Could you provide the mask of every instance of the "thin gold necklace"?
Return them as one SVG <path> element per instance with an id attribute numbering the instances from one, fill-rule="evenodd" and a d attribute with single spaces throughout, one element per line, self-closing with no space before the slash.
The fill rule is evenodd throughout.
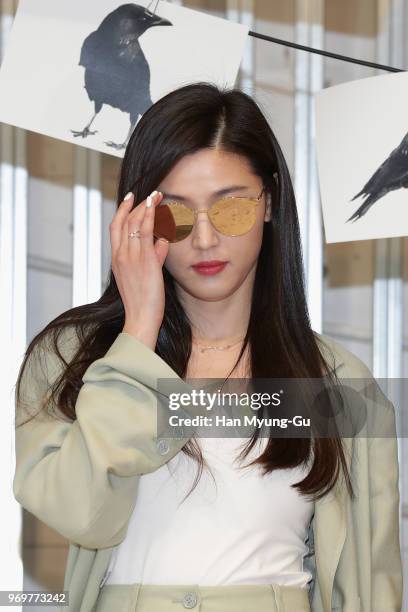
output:
<path id="1" fill-rule="evenodd" d="M 199 349 L 200 347 L 200 352 L 203 352 L 207 350 L 226 350 L 234 346 L 240 342 L 246 337 L 244 336 L 240 337 L 236 342 L 228 344 L 229 345 L 222 346 L 204 345 L 200 343 L 198 343 L 194 341 L 195 347 L 196 345 Z"/>

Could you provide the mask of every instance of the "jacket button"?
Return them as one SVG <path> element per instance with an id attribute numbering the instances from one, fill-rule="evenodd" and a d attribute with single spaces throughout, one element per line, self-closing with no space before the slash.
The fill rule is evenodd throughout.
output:
<path id="1" fill-rule="evenodd" d="M 197 602 L 197 597 L 196 593 L 192 592 L 188 592 L 184 595 L 183 600 L 183 606 L 186 608 L 192 608 L 196 606 Z"/>
<path id="2" fill-rule="evenodd" d="M 166 440 L 162 439 L 157 443 L 157 448 L 160 455 L 166 455 L 169 451 L 170 449 L 169 444 Z"/>

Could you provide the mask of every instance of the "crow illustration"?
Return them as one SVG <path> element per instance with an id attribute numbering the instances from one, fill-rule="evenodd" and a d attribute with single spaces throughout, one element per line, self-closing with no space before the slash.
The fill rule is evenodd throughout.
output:
<path id="1" fill-rule="evenodd" d="M 125 148 L 139 118 L 152 104 L 150 93 L 150 72 L 149 65 L 139 43 L 140 36 L 153 26 L 172 26 L 171 22 L 151 12 L 143 6 L 131 3 L 122 5 L 107 15 L 96 30 L 87 36 L 82 45 L 79 65 L 85 67 L 85 88 L 90 100 L 94 102 L 94 115 L 82 131 L 71 130 L 75 137 L 85 138 L 98 132 L 90 130 L 91 125 L 105 103 L 130 115 L 130 127 L 126 140 L 122 143 L 106 142 L 105 144 L 118 150 Z"/>
<path id="2" fill-rule="evenodd" d="M 376 171 L 363 188 L 351 201 L 353 201 L 360 196 L 364 194 L 365 199 L 362 204 L 347 221 L 356 220 L 362 217 L 376 201 L 385 196 L 388 192 L 404 188 L 408 188 L 408 132 L 398 147 L 393 150 L 389 156 Z"/>

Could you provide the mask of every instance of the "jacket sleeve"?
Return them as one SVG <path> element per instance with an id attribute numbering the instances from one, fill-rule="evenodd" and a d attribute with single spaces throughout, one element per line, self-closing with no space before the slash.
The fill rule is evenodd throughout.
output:
<path id="1" fill-rule="evenodd" d="M 166 395 L 158 392 L 158 378 L 176 378 L 186 392 L 191 389 L 156 353 L 132 336 L 122 331 L 117 337 L 105 355 L 91 364 L 83 376 L 83 384 L 77 396 L 75 421 L 61 420 L 39 409 L 44 405 L 51 380 L 58 372 L 57 357 L 47 349 L 34 350 L 22 377 L 21 386 L 22 403 L 16 406 L 16 418 L 23 409 L 23 404 L 38 413 L 35 417 L 15 429 L 16 466 L 13 484 L 13 494 L 20 504 L 38 518 L 72 542 L 88 548 L 102 548 L 114 546 L 122 541 L 126 534 L 128 522 L 134 506 L 140 475 L 154 471 L 175 455 L 189 440 L 182 429 L 178 437 L 160 438 L 157 434 L 157 416 L 166 417 L 168 407 Z"/>
<path id="2" fill-rule="evenodd" d="M 400 544 L 399 517 L 399 509 L 400 497 L 398 480 L 399 476 L 398 452 L 394 405 L 390 401 L 382 411 L 382 420 L 378 430 L 379 436 L 369 439 L 370 491 L 371 535 L 372 550 L 371 561 L 372 565 L 371 580 L 371 612 L 401 612 L 402 606 L 403 577 Z"/>

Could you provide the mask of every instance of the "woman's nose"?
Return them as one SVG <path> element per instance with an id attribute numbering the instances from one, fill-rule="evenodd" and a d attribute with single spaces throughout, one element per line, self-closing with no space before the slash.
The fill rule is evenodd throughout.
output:
<path id="1" fill-rule="evenodd" d="M 207 248 L 216 244 L 219 239 L 217 233 L 210 220 L 207 211 L 201 211 L 196 214 L 195 223 L 192 232 L 192 245 L 198 248 Z"/>

